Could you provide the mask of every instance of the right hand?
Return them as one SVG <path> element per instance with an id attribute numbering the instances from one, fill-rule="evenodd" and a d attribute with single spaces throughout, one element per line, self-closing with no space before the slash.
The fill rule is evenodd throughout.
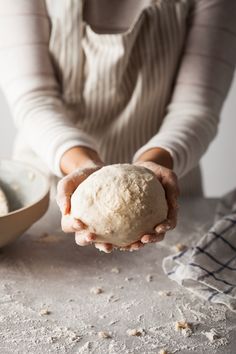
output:
<path id="1" fill-rule="evenodd" d="M 61 169 L 67 175 L 60 180 L 57 187 L 57 193 L 56 200 L 62 214 L 61 223 L 62 230 L 67 233 L 75 233 L 75 238 L 77 245 L 84 246 L 94 243 L 95 247 L 105 252 L 111 252 L 113 248 L 111 244 L 105 243 L 96 243 L 96 235 L 88 231 L 87 225 L 75 218 L 70 214 L 71 204 L 71 196 L 79 185 L 81 183 L 90 175 L 104 166 L 104 164 L 95 151 L 88 148 L 76 147 L 67 151 L 63 156 L 61 162 Z"/>

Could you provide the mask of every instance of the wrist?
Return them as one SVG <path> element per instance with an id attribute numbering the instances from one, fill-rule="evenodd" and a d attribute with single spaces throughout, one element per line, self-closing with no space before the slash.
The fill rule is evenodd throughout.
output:
<path id="1" fill-rule="evenodd" d="M 152 148 L 146 151 L 138 158 L 136 162 L 145 162 L 150 161 L 158 164 L 172 170 L 173 168 L 173 159 L 170 153 L 166 150 L 162 148 L 156 147 L 158 148 Z"/>
<path id="2" fill-rule="evenodd" d="M 80 146 L 82 147 L 74 147 L 66 151 L 63 155 L 60 162 L 60 167 L 63 173 L 67 175 L 68 174 L 79 168 L 88 167 L 94 167 L 98 165 L 102 165 L 103 163 L 96 151 L 90 148 Z"/>

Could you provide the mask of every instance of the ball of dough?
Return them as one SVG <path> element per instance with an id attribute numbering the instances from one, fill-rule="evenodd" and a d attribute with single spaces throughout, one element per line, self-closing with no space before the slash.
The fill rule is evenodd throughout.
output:
<path id="1" fill-rule="evenodd" d="M 145 234 L 153 232 L 155 226 L 167 218 L 167 204 L 163 187 L 155 175 L 149 170 L 143 167 L 126 164 L 116 164 L 104 167 L 90 175 L 85 181 L 80 184 L 71 197 L 71 213 L 75 219 L 79 219 L 88 226 L 88 230 L 97 235 L 96 242 L 101 242 L 110 243 L 116 246 L 125 246 L 137 241 Z"/>

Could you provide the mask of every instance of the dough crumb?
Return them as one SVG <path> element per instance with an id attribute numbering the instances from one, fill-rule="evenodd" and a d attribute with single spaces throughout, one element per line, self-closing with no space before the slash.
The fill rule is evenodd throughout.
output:
<path id="1" fill-rule="evenodd" d="M 168 353 L 165 349 L 161 349 L 158 353 L 159 354 L 168 354 Z"/>
<path id="2" fill-rule="evenodd" d="M 177 321 L 175 324 L 175 330 L 177 331 L 181 331 L 182 334 L 187 337 L 191 336 L 192 332 L 192 325 L 186 321 L 184 320 L 180 321 Z"/>
<path id="3" fill-rule="evenodd" d="M 209 340 L 210 342 L 214 342 L 216 340 L 220 338 L 220 336 L 214 328 L 213 328 L 208 332 L 202 332 Z"/>
<path id="4" fill-rule="evenodd" d="M 111 269 L 111 272 L 116 274 L 120 273 L 120 269 L 116 267 L 115 267 Z"/>
<path id="5" fill-rule="evenodd" d="M 110 333 L 109 333 L 105 331 L 102 331 L 98 332 L 98 337 L 102 339 L 104 339 L 111 338 L 111 337 Z"/>
<path id="6" fill-rule="evenodd" d="M 148 282 L 152 282 L 153 280 L 153 275 L 149 274 L 146 276 L 146 281 Z"/>
<path id="7" fill-rule="evenodd" d="M 50 336 L 52 337 L 48 337 L 47 341 L 49 342 L 47 343 L 53 343 L 57 342 L 58 338 L 55 336 Z"/>
<path id="8" fill-rule="evenodd" d="M 188 247 L 186 245 L 179 243 L 175 245 L 175 249 L 177 252 L 181 252 L 187 249 Z"/>
<path id="9" fill-rule="evenodd" d="M 93 287 L 90 289 L 90 293 L 93 294 L 97 294 L 95 295 L 100 294 L 104 292 L 102 288 L 98 287 Z"/>
<path id="10" fill-rule="evenodd" d="M 43 308 L 45 309 L 41 309 L 39 313 L 41 317 L 42 316 L 43 316 L 51 314 L 51 311 L 47 310 L 49 309 Z"/>
<path id="11" fill-rule="evenodd" d="M 125 280 L 126 281 L 128 282 L 133 280 L 133 278 L 131 277 L 126 277 Z"/>
<path id="12" fill-rule="evenodd" d="M 158 295 L 161 296 L 171 296 L 172 295 L 171 291 L 158 291 Z"/>
<path id="13" fill-rule="evenodd" d="M 125 332 L 130 336 L 141 336 L 145 334 L 145 333 L 144 329 L 140 328 L 136 328 L 138 329 L 129 329 Z"/>

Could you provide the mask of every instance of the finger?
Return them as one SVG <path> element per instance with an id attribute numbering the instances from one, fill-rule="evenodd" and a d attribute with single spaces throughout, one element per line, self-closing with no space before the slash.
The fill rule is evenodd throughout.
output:
<path id="1" fill-rule="evenodd" d="M 168 214 L 167 224 L 169 224 L 170 228 L 170 229 L 174 229 L 175 228 L 177 224 L 178 210 L 178 206 L 176 205 L 174 206 L 172 206 L 169 211 Z"/>
<path id="2" fill-rule="evenodd" d="M 86 228 L 86 225 L 81 222 L 80 220 L 74 219 L 72 215 L 68 214 L 67 215 L 63 215 L 61 221 L 61 226 L 62 230 L 66 233 L 76 232 L 77 231 L 81 231 Z"/>
<path id="3" fill-rule="evenodd" d="M 170 230 L 171 228 L 170 221 L 171 220 L 167 219 L 165 220 L 161 223 L 157 225 L 156 226 L 154 229 L 156 233 L 157 234 L 161 234 L 166 232 Z"/>
<path id="4" fill-rule="evenodd" d="M 94 239 L 95 239 L 95 235 L 91 233 L 88 231 L 79 231 L 81 232 L 76 232 L 75 237 L 75 242 L 80 246 L 86 246 L 92 244 Z"/>
<path id="5" fill-rule="evenodd" d="M 130 251 L 134 251 L 138 250 L 143 247 L 144 247 L 144 244 L 140 241 L 136 241 L 138 242 L 134 242 L 134 243 L 130 245 L 129 249 Z"/>
<path id="6" fill-rule="evenodd" d="M 177 199 L 179 195 L 179 189 L 176 175 L 172 173 L 168 176 L 163 178 L 162 182 L 166 193 L 166 197 L 168 205 L 168 211 L 167 220 L 163 223 L 163 228 L 167 231 L 168 231 L 168 227 L 169 225 L 169 229 L 173 229 L 176 225 L 177 224 L 177 220 L 178 206 Z"/>
<path id="7" fill-rule="evenodd" d="M 161 233 L 159 234 L 156 233 L 152 234 L 147 234 L 143 236 L 142 235 L 141 242 L 145 244 L 150 243 L 152 243 L 162 241 L 165 235 L 165 233 Z"/>
<path id="8" fill-rule="evenodd" d="M 179 190 L 177 178 L 175 174 L 173 173 L 168 173 L 168 174 L 162 177 L 162 183 L 165 190 L 166 198 L 169 206 L 173 205 L 173 206 L 177 205 L 177 199 L 179 195 Z"/>
<path id="9" fill-rule="evenodd" d="M 56 200 L 59 207 L 62 213 L 62 214 L 66 214 L 70 212 L 71 202 L 70 203 L 71 197 L 71 196 L 77 187 L 92 173 L 99 168 L 87 168 L 85 169 L 78 169 L 74 172 L 63 178 L 58 182 L 57 189 L 57 195 Z"/>
<path id="10" fill-rule="evenodd" d="M 99 250 L 104 252 L 107 253 L 111 253 L 113 249 L 113 245 L 108 243 L 95 243 L 94 246 L 95 244 L 95 248 L 99 249 Z"/>
<path id="11" fill-rule="evenodd" d="M 58 182 L 57 189 L 57 193 L 56 200 L 58 205 L 60 209 L 62 214 L 65 215 L 69 213 L 70 212 L 71 202 L 70 203 L 71 196 L 76 188 L 72 179 L 68 177 L 64 177 L 63 179 Z"/>
<path id="12" fill-rule="evenodd" d="M 165 221 L 160 224 L 156 226 L 155 230 L 157 233 L 166 232 L 170 230 L 175 228 L 177 224 L 177 220 L 179 207 L 178 206 L 176 201 L 173 206 L 173 204 L 172 203 L 169 207 L 167 218 Z"/>

